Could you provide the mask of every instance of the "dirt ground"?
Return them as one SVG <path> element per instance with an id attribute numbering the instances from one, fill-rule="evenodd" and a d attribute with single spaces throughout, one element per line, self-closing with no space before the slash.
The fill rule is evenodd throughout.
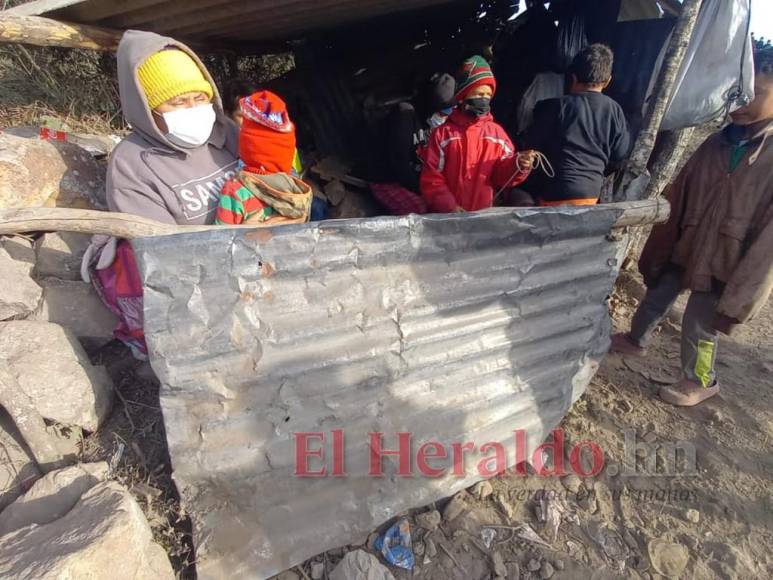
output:
<path id="1" fill-rule="evenodd" d="M 596 478 L 502 477 L 490 480 L 492 494 L 480 500 L 475 489 L 466 492 L 458 515 L 431 532 L 417 525 L 415 517 L 433 506 L 409 514 L 417 564 L 412 574 L 390 566 L 396 579 L 463 580 L 494 578 L 505 571 L 507 579 L 554 578 L 558 579 L 663 578 L 687 565 L 676 577 L 699 580 L 718 578 L 773 578 L 773 455 L 769 454 L 773 427 L 773 300 L 758 319 L 731 339 L 722 339 L 718 365 L 722 394 L 694 409 L 680 410 L 661 403 L 655 396 L 660 385 L 678 378 L 679 329 L 672 321 L 665 322 L 646 360 L 608 355 L 588 390 L 563 421 L 567 451 L 580 440 L 594 440 L 605 453 L 605 468 Z M 106 459 L 113 463 L 115 476 L 130 488 L 149 518 L 156 538 L 168 551 L 180 578 L 191 577 L 192 550 L 187 518 L 180 509 L 171 481 L 156 380 L 147 366 L 132 360 L 121 346 L 112 343 L 93 355 L 94 362 L 107 365 L 120 394 L 111 419 L 99 432 L 86 439 L 83 461 Z M 635 282 L 620 284 L 611 301 L 615 326 L 625 330 L 636 305 Z M 361 547 L 372 551 L 373 533 L 365 546 L 348 546 L 317 556 L 281 579 L 311 577 L 311 563 L 325 562 L 327 575 L 347 551 Z M 551 522 L 541 522 L 540 505 L 561 520 L 555 539 Z M 546 545 L 520 539 L 527 523 Z M 496 532 L 487 548 L 486 527 Z M 448 517 L 446 501 L 435 506 Z"/>
<path id="2" fill-rule="evenodd" d="M 460 579 L 488 579 L 507 571 L 507 578 L 605 579 L 612 578 L 756 579 L 773 578 L 773 461 L 769 443 L 773 430 L 773 300 L 758 319 L 734 337 L 721 340 L 718 364 L 722 394 L 694 409 L 678 409 L 660 402 L 656 395 L 660 385 L 676 381 L 679 370 L 679 327 L 668 321 L 663 325 L 646 359 L 632 359 L 609 354 L 589 388 L 562 423 L 568 449 L 581 440 L 593 440 L 604 450 L 606 466 L 598 477 L 581 480 L 552 477 L 508 477 L 489 480 L 494 493 L 482 501 L 470 489 L 462 514 L 430 533 L 415 524 L 415 514 L 411 514 L 414 547 L 418 546 L 417 566 L 412 575 L 391 566 L 395 578 Z M 625 330 L 638 302 L 627 291 L 618 289 L 611 300 L 615 328 Z M 549 546 L 518 538 L 520 531 L 498 528 L 490 548 L 485 547 L 483 531 L 492 524 L 516 528 L 527 523 Z M 539 504 L 554 506 L 563 513 L 555 540 L 550 523 L 540 523 Z M 314 561 L 326 561 L 328 570 L 346 550 L 336 550 Z M 669 461 L 677 449 L 676 462 Z M 629 467 L 632 456 L 637 468 Z M 500 559 L 505 568 L 496 569 Z"/>

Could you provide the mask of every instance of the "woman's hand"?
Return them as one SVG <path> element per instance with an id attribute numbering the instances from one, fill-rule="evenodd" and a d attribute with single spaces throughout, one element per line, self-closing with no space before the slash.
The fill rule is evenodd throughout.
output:
<path id="1" fill-rule="evenodd" d="M 516 160 L 518 169 L 522 172 L 528 172 L 532 170 L 536 161 L 536 151 L 532 150 L 526 150 L 528 151 L 518 152 Z"/>

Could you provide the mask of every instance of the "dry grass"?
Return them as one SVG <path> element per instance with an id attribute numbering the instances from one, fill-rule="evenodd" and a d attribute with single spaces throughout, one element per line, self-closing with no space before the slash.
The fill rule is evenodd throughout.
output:
<path id="1" fill-rule="evenodd" d="M 92 356 L 92 362 L 106 367 L 114 382 L 116 393 L 112 414 L 99 430 L 84 439 L 82 458 L 83 462 L 106 461 L 111 465 L 111 477 L 128 488 L 141 507 L 149 523 L 155 540 L 167 551 L 178 578 L 192 578 L 193 547 L 189 519 L 181 507 L 171 476 L 171 467 L 159 401 L 159 383 L 149 372 L 148 366 L 132 359 L 128 349 L 114 341 Z"/>
<path id="2" fill-rule="evenodd" d="M 40 125 L 43 118 L 55 118 L 75 131 L 94 133 L 109 133 L 123 128 L 115 75 L 115 55 L 100 54 L 90 51 L 48 48 L 26 47 L 19 45 L 10 45 L 0 48 L 0 128 L 25 124 Z"/>

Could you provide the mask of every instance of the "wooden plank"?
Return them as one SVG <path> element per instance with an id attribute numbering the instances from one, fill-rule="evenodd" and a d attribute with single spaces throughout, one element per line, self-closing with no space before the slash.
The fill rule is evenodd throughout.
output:
<path id="1" fill-rule="evenodd" d="M 0 13 L 0 43 L 16 43 L 40 46 L 49 46 L 107 51 L 116 51 L 123 32 L 99 27 L 71 24 L 37 16 L 15 16 L 8 11 Z"/>
<path id="2" fill-rule="evenodd" d="M 5 11 L 6 14 L 11 14 L 15 16 L 36 16 L 57 10 L 88 2 L 88 0 L 35 0 L 10 8 Z"/>
<path id="3" fill-rule="evenodd" d="M 158 236 L 207 231 L 229 227 L 248 229 L 255 229 L 300 223 L 304 223 L 305 219 L 274 218 L 269 222 L 236 226 L 185 226 L 166 224 L 124 213 L 62 208 L 26 208 L 22 209 L 0 209 L 0 236 L 28 232 L 49 232 L 60 231 L 93 234 L 104 234 L 126 239 L 153 236 Z"/>
<path id="4" fill-rule="evenodd" d="M 9 235 L 34 232 L 48 232 L 61 231 L 92 234 L 104 234 L 126 239 L 153 236 L 159 236 L 208 231 L 230 227 L 245 229 L 254 229 L 304 223 L 303 219 L 294 220 L 283 218 L 268 223 L 233 226 L 185 226 L 165 224 L 136 216 L 122 213 L 62 208 L 26 208 L 24 209 L 0 209 L 0 235 Z M 614 207 L 622 211 L 614 227 L 640 226 L 663 222 L 668 219 L 670 207 L 663 198 L 613 204 L 604 207 Z"/>

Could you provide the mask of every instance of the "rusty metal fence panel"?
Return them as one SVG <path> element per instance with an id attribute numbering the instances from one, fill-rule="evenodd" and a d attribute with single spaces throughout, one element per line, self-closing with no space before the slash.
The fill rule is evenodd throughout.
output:
<path id="1" fill-rule="evenodd" d="M 489 211 L 475 214 L 333 221 L 248 232 L 225 229 L 196 234 L 141 239 L 134 242 L 144 281 L 146 329 L 153 367 L 162 382 L 161 400 L 176 484 L 194 525 L 198 572 L 201 578 L 265 578 L 325 550 L 364 539 L 368 532 L 397 514 L 448 496 L 482 478 L 476 468 L 484 442 L 502 442 L 510 467 L 514 462 L 514 430 L 526 430 L 529 451 L 541 443 L 587 386 L 607 348 L 610 325 L 606 303 L 618 271 L 619 244 L 608 239 L 619 212 L 613 205 L 588 208 Z M 398 432 L 411 432 L 413 457 L 423 442 L 474 442 L 476 449 L 462 475 L 400 477 L 397 456 L 383 458 L 383 478 L 368 475 L 371 432 L 384 432 L 384 447 L 396 449 Z M 324 432 L 328 477 L 296 477 L 296 433 Z M 345 477 L 333 477 L 332 432 L 343 429 Z M 310 459 L 309 470 L 321 469 L 323 459 Z"/>

